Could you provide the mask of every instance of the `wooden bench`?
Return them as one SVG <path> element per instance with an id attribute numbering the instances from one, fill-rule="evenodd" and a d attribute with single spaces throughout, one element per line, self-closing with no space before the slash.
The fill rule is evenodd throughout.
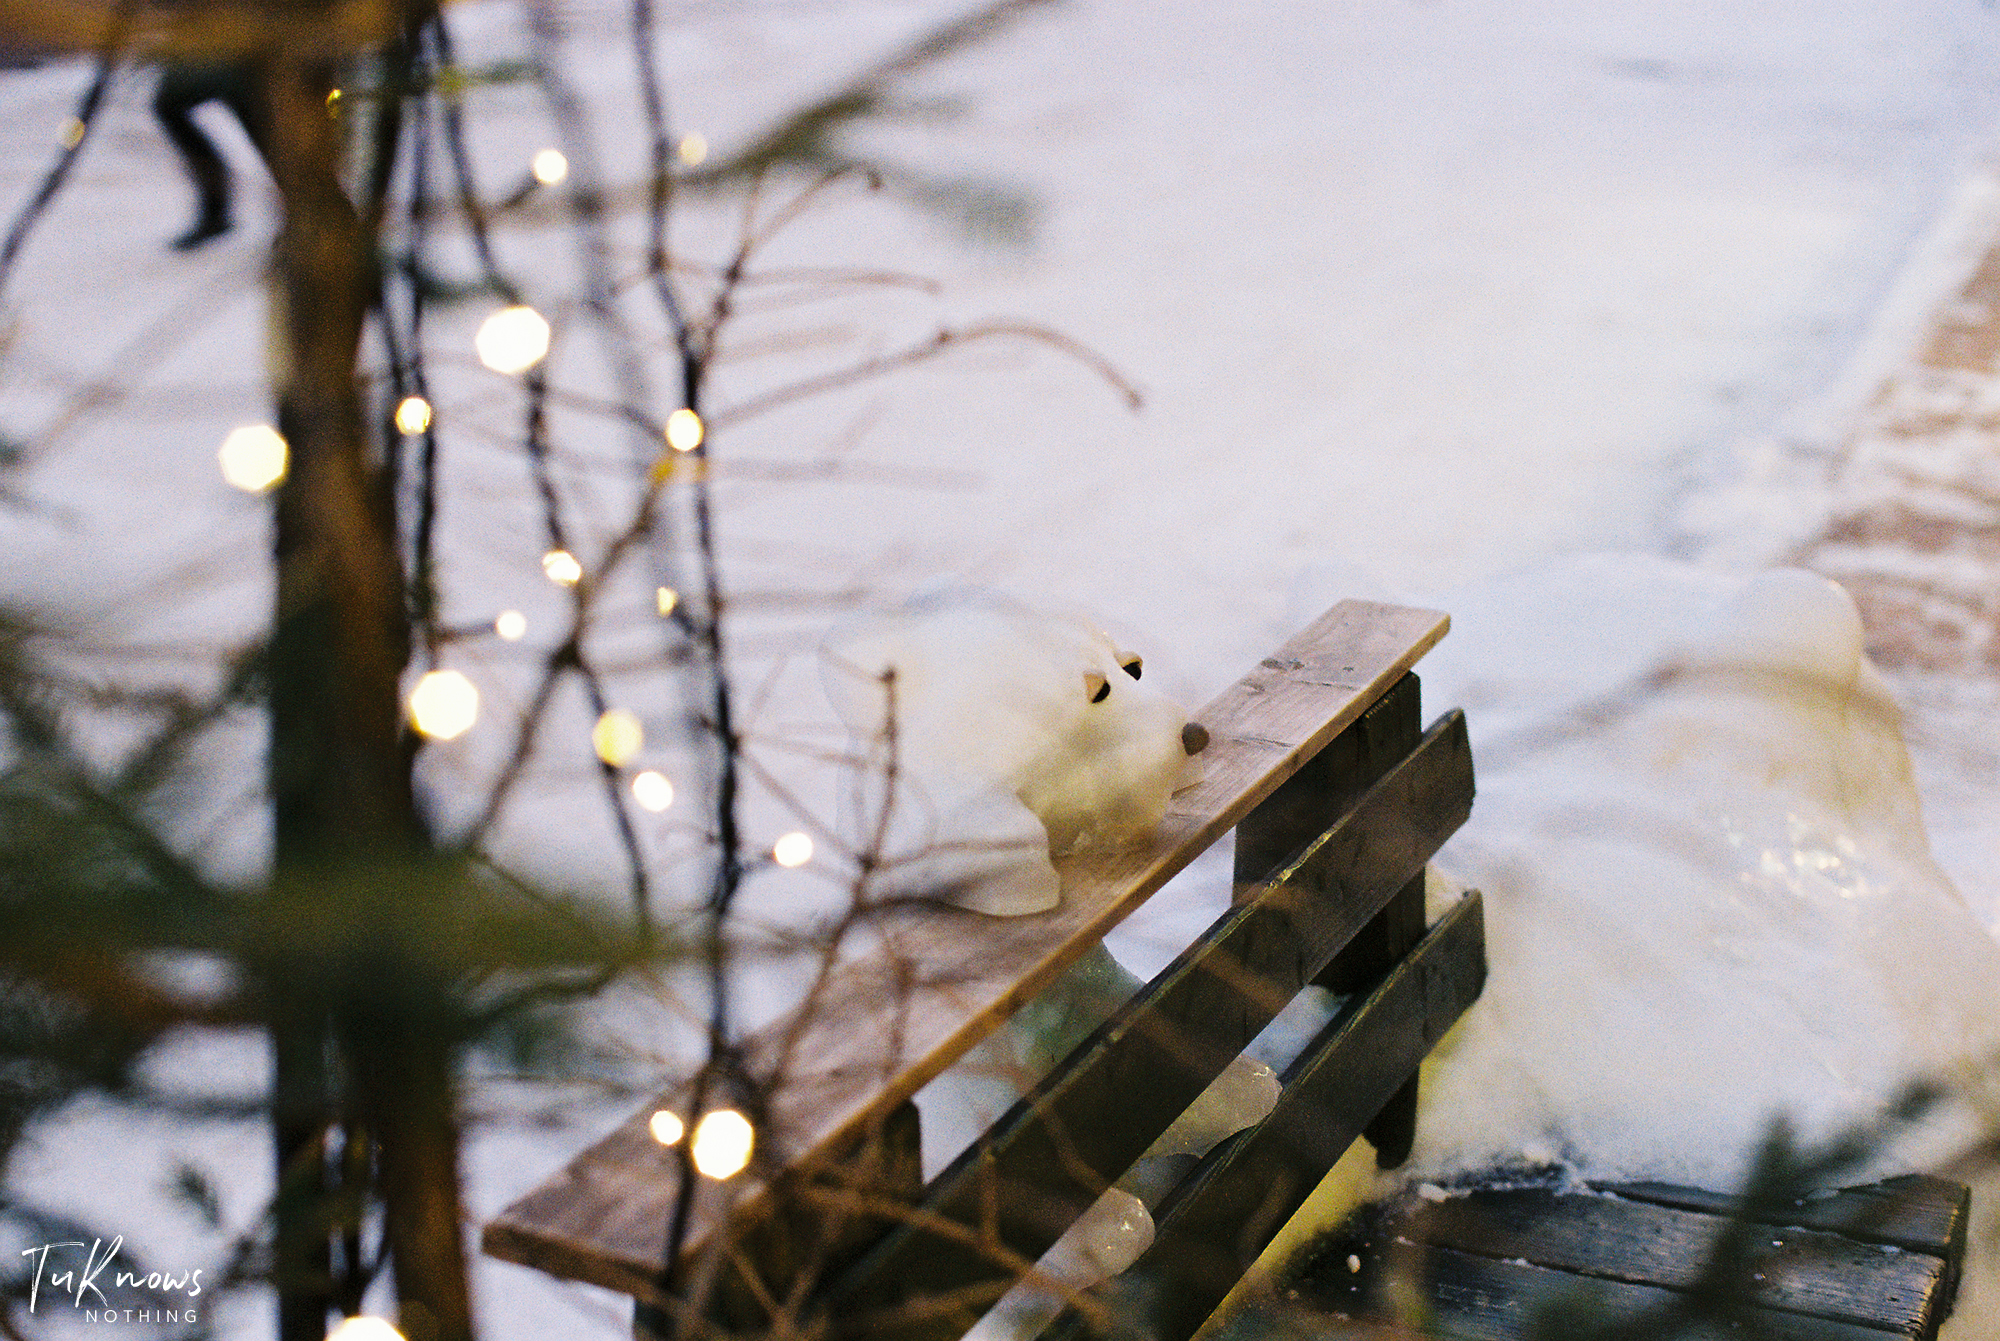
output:
<path id="1" fill-rule="evenodd" d="M 1328 1169 L 1365 1130 L 1385 1164 L 1401 1161 L 1411 1146 L 1418 1062 L 1479 993 L 1485 973 L 1480 899 L 1471 894 L 1434 927 L 1424 927 L 1423 865 L 1470 813 L 1474 778 L 1462 714 L 1422 729 L 1413 665 L 1447 630 L 1442 614 L 1372 603 L 1342 602 L 1197 714 L 1210 733 L 1203 782 L 1176 798 L 1155 842 L 1145 850 L 1078 854 L 1059 860 L 1065 899 L 1048 915 L 1000 921 L 946 909 L 912 910 L 868 924 L 874 947 L 832 963 L 798 1012 L 743 1042 L 741 1073 L 753 1082 L 730 1100 L 754 1118 L 758 1157 L 749 1173 L 696 1188 L 680 1260 L 664 1260 L 679 1191 L 679 1158 L 648 1134 L 657 1107 L 685 1115 L 689 1094 L 667 1094 L 487 1225 L 483 1246 L 495 1256 L 633 1295 L 640 1334 L 781 1333 L 821 1320 L 836 1335 L 956 1336 L 1034 1263 L 1303 987 L 1316 981 L 1345 995 L 1345 1005 L 1285 1072 L 1279 1105 L 1262 1123 L 1223 1142 L 1154 1208 L 1154 1246 L 1100 1296 L 1164 1341 L 1190 1336 Z M 1234 828 L 1236 905 L 935 1179 L 921 1182 L 913 1095 L 1043 989 L 1169 879 Z M 1053 1330 L 1074 1332 L 1083 1318 L 1072 1311 Z"/>
<path id="2" fill-rule="evenodd" d="M 678 1159 L 647 1133 L 656 1107 L 686 1115 L 689 1095 L 664 1095 L 487 1226 L 484 1246 L 497 1256 L 634 1295 L 640 1338 L 711 1333 L 945 1338 L 965 1332 L 1308 982 L 1342 993 L 1341 1009 L 1282 1074 L 1282 1097 L 1265 1121 L 1224 1141 L 1150 1204 L 1157 1237 L 1133 1268 L 1078 1299 L 1041 1334 L 1048 1341 L 1092 1332 L 1180 1341 L 1192 1335 L 1333 1164 L 1364 1133 L 1386 1166 L 1410 1151 L 1419 1061 L 1481 991 L 1485 970 L 1481 899 L 1473 893 L 1425 928 L 1422 866 L 1469 814 L 1474 780 L 1463 718 L 1454 711 L 1423 731 L 1413 666 L 1447 627 L 1437 613 L 1345 601 L 1263 662 L 1197 715 L 1210 732 L 1205 782 L 1178 797 L 1150 849 L 1063 858 L 1064 904 L 1047 915 L 1001 922 L 939 908 L 869 924 L 880 944 L 834 964 L 800 1010 L 744 1043 L 750 1090 L 731 1099 L 756 1117 L 759 1159 L 747 1175 L 698 1187 L 685 1250 L 669 1270 L 664 1253 L 678 1192 Z M 1709 1287 L 1703 1270 L 1718 1236 L 1771 1227 L 1748 1293 L 1767 1335 L 1793 1341 L 1929 1338 L 1948 1312 L 1965 1248 L 1966 1189 L 1921 1180 L 1854 1191 L 1739 1220 L 1719 1194 L 1657 1185 L 1491 1191 L 1370 1208 L 1293 1259 L 1286 1288 L 1319 1336 L 1445 1335 L 1507 1341 L 1529 1335 L 1545 1302 L 1584 1297 L 1596 1318 L 1633 1318 Z M 1139 904 L 1234 826 L 1236 904 L 935 1179 L 921 1179 L 915 1094 L 1061 974 Z"/>

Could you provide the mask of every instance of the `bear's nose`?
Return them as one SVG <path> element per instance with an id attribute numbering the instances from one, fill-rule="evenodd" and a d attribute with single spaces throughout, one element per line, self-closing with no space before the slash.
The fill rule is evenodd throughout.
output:
<path id="1" fill-rule="evenodd" d="M 1190 721 L 1182 728 L 1181 737 L 1185 753 L 1190 756 L 1198 754 L 1206 748 L 1210 739 L 1208 731 L 1199 723 Z"/>

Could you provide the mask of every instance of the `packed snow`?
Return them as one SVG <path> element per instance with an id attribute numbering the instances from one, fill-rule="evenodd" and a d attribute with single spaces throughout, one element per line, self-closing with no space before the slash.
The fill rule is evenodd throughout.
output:
<path id="1" fill-rule="evenodd" d="M 1853 622 L 1823 586 L 1710 571 L 1778 554 L 1795 528 L 1784 492 L 1716 503 L 1888 357 L 1956 272 L 1939 230 L 1990 239 L 1994 193 L 1966 200 L 2000 121 L 2000 16 L 1968 0 L 1510 5 L 1484 0 L 1330 6 L 1315 0 L 1131 8 L 1079 0 L 1045 10 L 925 77 L 912 100 L 962 99 L 966 115 L 875 132 L 868 145 L 928 175 L 1022 188 L 1040 203 L 1032 241 L 980 241 L 886 193 L 834 192 L 771 249 L 771 266 L 912 271 L 939 286 L 876 285 L 832 303 L 751 303 L 718 381 L 718 404 L 993 316 L 1047 324 L 1097 351 L 1145 394 L 1137 415 L 1092 367 L 1040 341 L 983 340 L 928 365 L 716 432 L 723 551 L 742 614 L 735 646 L 774 768 L 846 736 L 820 691 L 812 648 L 858 599 L 890 603 L 945 577 L 1092 614 L 1171 702 L 1200 704 L 1335 598 L 1372 595 L 1447 609 L 1457 628 L 1427 664 L 1426 702 L 1469 709 L 1482 784 L 1475 818 L 1442 865 L 1486 892 L 1497 970 L 1485 1002 L 1434 1072 L 1421 1157 L 1432 1170 L 1511 1153 L 1726 1181 L 1772 1106 L 1824 1130 L 1900 1077 L 1992 1049 L 1973 995 L 1990 976 L 2000 826 L 1985 765 L 1993 704 L 1975 687 L 1905 676 L 1888 691 L 1854 654 Z M 35 506 L 8 516 L 16 595 L 53 607 L 127 645 L 106 664 L 201 680 L 208 656 L 255 633 L 268 607 L 265 505 L 224 486 L 214 456 L 230 429 L 267 418 L 261 273 L 271 217 L 253 154 L 226 119 L 210 120 L 250 189 L 238 232 L 186 257 L 164 251 L 191 201 L 152 122 L 144 72 L 126 79 L 5 295 L 0 430 L 27 450 L 9 483 Z M 473 362 L 478 303 L 435 315 L 437 402 L 454 489 L 441 520 L 452 620 L 472 627 L 519 611 L 526 636 L 454 645 L 493 722 L 517 706 L 562 609 L 518 457 L 514 384 Z M 262 1203 L 266 1161 L 256 1129 L 187 1126 L 84 1110 L 47 1134 L 16 1175 L 36 1193 L 118 1229 L 166 1265 L 206 1263 Z M 660 34 L 676 121 L 722 149 L 954 10 L 935 0 L 758 0 L 677 7 Z M 586 709 L 568 702 L 554 724 L 576 752 L 551 760 L 497 842 L 533 872 L 614 885 L 614 841 L 592 800 Z M 630 65 L 615 5 L 560 7 L 606 178 L 628 189 L 643 169 Z M 607 379 L 574 310 L 574 250 L 557 210 L 528 210 L 499 228 L 501 262 L 556 321 L 555 382 L 601 392 Z M 631 1106 L 554 1099 L 562 1124 L 495 1123 L 469 1153 L 471 1208 L 493 1214 Z M 607 1335 L 623 1326 L 614 1297 L 483 1260 L 476 1287 L 490 1337 Z M 0 77 L 0 190 L 25 199 L 88 72 L 68 61 Z M 254 870 L 262 856 L 248 724 L 216 747 L 213 791 L 186 815 L 184 836 L 217 874 Z M 559 468 L 579 536 L 601 545 L 630 489 L 626 438 L 570 413 Z M 532 90 L 503 84 L 472 91 L 475 161 L 498 195 L 559 135 Z M 1228 897 L 1225 853 L 1171 888 L 1112 947 L 1134 972 L 1149 972 Z M 478 727 L 424 761 L 439 818 L 455 823 L 503 750 L 505 732 Z M 164 1058 L 164 1079 L 256 1091 L 263 1056 L 251 1042 L 206 1038 Z M 529 46 L 512 7 L 480 0 L 452 12 L 468 60 L 510 59 Z M 680 707 L 633 637 L 612 681 L 620 701 L 660 728 Z M 156 1191 L 182 1157 L 217 1173 L 224 1231 L 208 1230 Z M 824 896 L 825 872 L 762 869 L 750 905 L 767 918 Z M 738 233 L 731 209 L 696 204 L 676 236 L 690 257 L 720 262 Z M 1740 1049 L 1697 1074 L 1665 1047 L 1678 1023 Z M 2000 1335 L 1982 1266 L 1953 1325 L 1962 1341 Z M 643 835 L 667 872 L 685 868 L 685 806 Z M 753 842 L 768 843 L 797 820 L 770 794 L 748 807 Z M 1583 1065 L 1612 1028 L 1634 1039 L 1624 1071 Z M 261 1301 L 219 1316 L 226 1336 L 268 1335 Z M 620 264 L 633 263 L 639 220 L 614 190 Z M 639 761 L 681 778 L 687 760 L 659 744 Z M 800 793 L 831 815 L 834 782 L 808 775 Z M 469 276 L 469 247 L 447 235 L 443 267 Z M 1711 564 L 1561 556 L 1612 549 Z M 636 628 L 652 591 L 622 594 Z M 1654 1086 L 1688 1087 L 1671 1113 Z M 671 1028 L 642 1044 L 672 1058 Z"/>

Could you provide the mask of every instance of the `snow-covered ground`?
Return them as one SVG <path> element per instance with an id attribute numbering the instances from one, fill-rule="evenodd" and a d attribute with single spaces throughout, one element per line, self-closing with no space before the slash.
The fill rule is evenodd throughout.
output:
<path id="1" fill-rule="evenodd" d="M 1146 394 L 1136 415 L 1089 370 L 1043 347 L 997 342 L 717 434 L 717 457 L 754 466 L 722 479 L 723 546 L 746 611 L 741 644 L 756 670 L 805 649 L 855 592 L 891 598 L 948 575 L 1094 613 L 1182 703 L 1199 705 L 1334 596 L 1362 594 L 1440 605 L 1552 557 L 1605 548 L 1740 563 L 1782 549 L 1798 522 L 1780 512 L 1710 507 L 1764 443 L 1827 429 L 1956 277 L 1953 238 L 1983 237 L 1982 173 L 2000 121 L 2000 15 L 1969 0 L 1779 0 L 1755 6 L 1565 1 L 1529 12 L 1492 0 L 1134 5 L 1068 0 L 924 76 L 917 93 L 963 98 L 965 115 L 872 133 L 869 145 L 936 175 L 972 175 L 1022 187 L 1040 202 L 1039 232 L 1027 245 L 982 245 L 892 196 L 838 190 L 772 248 L 771 264 L 887 267 L 940 281 L 752 316 L 717 382 L 716 408 L 807 370 L 996 315 L 1048 324 L 1100 352 Z M 17 484 L 46 509 L 7 518 L 16 593 L 107 624 L 120 636 L 180 654 L 251 635 L 266 611 L 263 506 L 222 486 L 213 451 L 230 426 L 265 417 L 260 269 L 271 215 L 248 145 L 217 118 L 249 189 L 239 232 L 193 257 L 162 250 L 185 220 L 185 187 L 146 112 L 147 78 L 128 78 L 5 295 L 0 429 L 31 450 Z M 724 151 L 786 108 L 956 9 L 932 0 L 705 0 L 664 14 L 661 44 L 677 123 Z M 542 544 L 519 465 L 503 452 L 517 418 L 511 388 L 470 360 L 473 309 L 433 324 L 454 479 L 444 521 L 455 620 L 527 611 L 523 645 L 470 644 L 458 658 L 503 715 L 560 603 L 537 568 Z M 1971 688 L 1912 681 L 1913 738 L 1945 864 L 1992 921 L 1999 823 L 1982 783 L 1991 710 Z M 253 1207 L 263 1162 L 233 1135 L 156 1131 L 117 1167 L 93 1155 L 131 1128 L 87 1113 L 49 1136 L 27 1173 L 38 1190 L 113 1221 L 159 1183 L 177 1149 L 220 1168 L 236 1215 Z M 568 68 L 588 97 L 606 179 L 630 185 L 644 159 L 617 7 L 573 0 Z M 0 78 L 0 200 L 25 199 L 86 74 L 66 63 Z M 574 294 L 568 235 L 534 211 L 499 233 L 502 262 L 559 321 L 556 379 L 598 386 L 590 334 L 560 320 Z M 491 1336 L 598 1335 L 617 1325 L 605 1299 L 488 1262 L 478 1283 Z M 511 840 L 543 869 L 615 881 L 605 830 L 560 808 L 589 770 L 554 761 Z M 474 89 L 475 155 L 497 193 L 557 134 L 529 88 Z M 499 1131 L 472 1152 L 472 1204 L 487 1215 L 545 1175 L 587 1132 Z M 598 539 L 614 525 L 624 439 L 572 418 L 574 521 Z M 218 767 L 219 799 L 190 821 L 218 870 L 241 869 L 262 850 L 243 777 Z M 793 658 L 754 726 L 776 740 L 826 720 L 807 658 Z M 525 40 L 507 5 L 477 3 L 452 15 L 472 59 L 519 55 Z M 427 762 L 441 804 L 490 764 L 499 733 L 475 733 Z M 689 255 L 720 260 L 733 219 L 699 206 L 679 233 Z M 642 670 L 616 680 L 630 705 L 657 719 L 672 697 Z M 143 1231 L 163 1258 L 209 1241 L 155 1218 Z M 775 836 L 787 817 L 768 800 L 751 810 L 755 837 Z M 447 239 L 447 265 L 470 273 L 461 239 Z M 628 266 L 637 218 L 615 219 Z M 228 1330 L 257 1335 L 266 1319 L 245 1311 Z M 244 1064 L 225 1048 L 190 1073 Z M 804 886 L 770 882 L 774 907 Z M 831 480 L 797 468 L 842 460 Z"/>

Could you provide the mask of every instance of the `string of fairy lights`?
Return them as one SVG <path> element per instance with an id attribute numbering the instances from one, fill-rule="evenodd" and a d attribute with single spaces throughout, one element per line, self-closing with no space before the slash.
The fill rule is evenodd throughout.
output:
<path id="1" fill-rule="evenodd" d="M 672 1147 L 687 1139 L 694 1170 L 708 1179 L 727 1180 L 748 1168 L 756 1137 L 750 1120 L 733 1108 L 715 1108 L 700 1116 L 690 1135 L 683 1117 L 666 1108 L 650 1114 L 648 1131 L 661 1146 Z M 411 727 L 428 740 L 450 743 L 470 733 L 479 721 L 481 694 L 476 682 L 458 669 L 440 668 L 420 675 L 404 701 Z M 521 376 L 548 356 L 553 336 L 549 321 L 532 306 L 518 302 L 491 313 L 474 333 L 473 352 L 484 367 L 503 376 Z M 267 494 L 284 482 L 289 466 L 289 446 L 270 422 L 236 426 L 225 437 L 216 456 L 225 483 L 250 494 Z M 639 715 L 627 708 L 611 707 L 598 716 L 588 733 L 593 752 L 606 766 L 623 771 L 645 751 L 645 729 Z M 706 425 L 692 408 L 672 410 L 662 428 L 668 451 L 655 471 L 655 482 L 668 476 L 674 458 L 695 451 L 706 438 Z M 672 781 L 656 767 L 633 770 L 628 783 L 633 800 L 642 810 L 657 814 L 670 809 L 676 797 Z M 329 1333 L 329 1341 L 406 1341 L 401 1332 L 385 1318 L 363 1314 L 347 1318 Z M 397 433 L 413 437 L 431 430 L 436 410 L 423 396 L 408 395 L 397 404 L 391 417 Z M 567 550 L 553 547 L 539 558 L 544 578 L 561 587 L 574 587 L 587 576 L 582 560 Z M 782 868 L 800 868 L 812 861 L 815 845 L 807 833 L 791 830 L 772 842 L 768 858 Z M 532 156 L 528 172 L 542 186 L 556 186 L 568 176 L 568 161 L 558 149 L 544 148 Z M 493 635 L 505 642 L 520 642 L 529 634 L 529 621 L 521 609 L 507 608 L 492 620 Z M 678 144 L 678 157 L 689 167 L 701 163 L 708 151 L 701 135 L 688 133 Z M 671 587 L 655 588 L 655 611 L 663 619 L 673 615 L 681 597 Z"/>
<path id="2" fill-rule="evenodd" d="M 469 733 L 479 720 L 481 694 L 473 680 L 457 669 L 436 669 L 423 674 L 407 693 L 406 708 L 413 729 L 429 740 L 451 742 Z M 548 320 L 532 306 L 518 302 L 491 313 L 476 331 L 472 345 L 480 364 L 507 377 L 523 374 L 547 357 L 553 334 Z M 289 444 L 272 424 L 239 425 L 226 435 L 217 453 L 221 474 L 228 485 L 252 494 L 269 493 L 285 480 L 289 465 Z M 629 709 L 613 707 L 599 715 L 589 737 L 595 755 L 609 767 L 623 769 L 644 751 L 645 733 L 640 717 Z M 674 456 L 694 452 L 706 438 L 706 427 L 697 411 L 682 406 L 667 415 L 662 434 L 673 455 L 664 456 L 655 478 L 668 474 Z M 635 803 L 652 814 L 666 811 L 676 798 L 672 781 L 656 768 L 633 771 L 628 783 Z M 420 395 L 409 395 L 398 403 L 391 418 L 398 433 L 412 437 L 430 430 L 435 418 L 434 407 Z M 544 577 L 558 586 L 574 587 L 586 577 L 583 562 L 567 549 L 552 548 L 539 558 Z M 815 847 L 809 834 L 792 830 L 774 840 L 769 859 L 781 867 L 799 868 L 811 862 Z M 531 157 L 529 171 L 537 182 L 550 187 L 566 179 L 569 164 L 561 151 L 547 147 Z M 530 629 L 524 612 L 508 607 L 492 620 L 493 635 L 506 642 L 522 641 Z M 696 165 L 707 155 L 706 143 L 699 134 L 689 134 L 681 139 L 677 153 L 685 164 Z M 662 619 L 670 616 L 679 604 L 679 593 L 662 585 L 655 590 L 655 610 Z"/>

